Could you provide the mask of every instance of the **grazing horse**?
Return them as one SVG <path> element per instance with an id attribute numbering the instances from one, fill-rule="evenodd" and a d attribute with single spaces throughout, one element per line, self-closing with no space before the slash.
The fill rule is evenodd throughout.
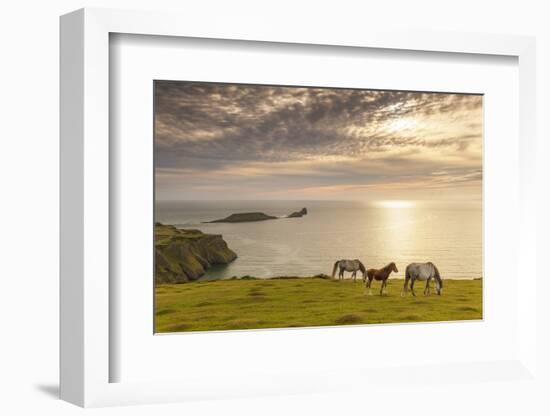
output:
<path id="1" fill-rule="evenodd" d="M 405 276 L 405 282 L 401 296 L 405 296 L 408 288 L 408 284 L 410 280 L 410 289 L 413 295 L 416 296 L 414 289 L 414 284 L 416 280 L 422 281 L 426 281 L 426 285 L 424 289 L 424 295 L 430 295 L 430 282 L 433 277 L 434 280 L 437 294 L 441 295 L 443 284 L 439 271 L 433 263 L 428 262 L 426 263 L 412 263 L 407 266 Z"/>
<path id="2" fill-rule="evenodd" d="M 373 280 L 382 281 L 380 291 L 380 295 L 382 295 L 387 285 L 387 280 L 392 271 L 398 274 L 398 270 L 395 263 L 392 262 L 387 265 L 381 269 L 368 269 L 366 274 L 368 279 L 367 282 L 365 278 L 363 279 L 366 283 L 366 287 L 368 290 L 368 294 L 370 295 L 372 294 L 371 289 L 371 285 Z"/>
<path id="3" fill-rule="evenodd" d="M 344 271 L 352 272 L 352 278 L 356 281 L 356 275 L 359 270 L 363 273 L 363 279 L 365 279 L 366 269 L 364 265 L 358 259 L 350 260 L 342 259 L 344 260 L 339 260 L 334 263 L 332 274 L 332 278 L 334 278 L 337 268 L 339 268 L 339 279 L 344 279 Z"/>

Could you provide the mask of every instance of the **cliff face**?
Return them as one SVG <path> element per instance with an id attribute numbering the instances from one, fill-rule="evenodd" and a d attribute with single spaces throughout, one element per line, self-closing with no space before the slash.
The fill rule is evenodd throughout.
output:
<path id="1" fill-rule="evenodd" d="M 155 227 L 155 283 L 181 283 L 196 280 L 205 273 L 208 268 L 216 264 L 227 264 L 237 258 L 236 254 L 229 248 L 221 235 L 205 234 L 198 230 L 185 230 L 170 226 L 157 223 Z"/>

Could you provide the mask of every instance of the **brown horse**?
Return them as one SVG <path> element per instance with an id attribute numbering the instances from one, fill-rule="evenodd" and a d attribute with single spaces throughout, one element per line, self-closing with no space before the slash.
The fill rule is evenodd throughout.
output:
<path id="1" fill-rule="evenodd" d="M 387 285 L 387 280 L 392 271 L 398 274 L 398 270 L 394 262 L 392 262 L 387 265 L 381 269 L 368 269 L 366 273 L 368 281 L 364 280 L 366 283 L 365 287 L 369 290 L 368 292 L 369 296 L 371 293 L 371 285 L 373 280 L 382 281 L 380 292 L 380 295 L 382 295 Z"/>

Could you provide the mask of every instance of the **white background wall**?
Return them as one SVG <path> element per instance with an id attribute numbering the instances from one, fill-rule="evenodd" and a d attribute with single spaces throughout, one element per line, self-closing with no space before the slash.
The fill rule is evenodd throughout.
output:
<path id="1" fill-rule="evenodd" d="M 3 2 L 0 11 L 0 181 L 1 187 L 0 212 L 0 317 L 1 321 L 0 364 L 0 414 L 74 414 L 83 410 L 57 400 L 58 366 L 58 63 L 58 16 L 83 6 L 143 9 L 177 10 L 206 18 L 212 14 L 232 15 L 245 14 L 252 18 L 279 21 L 281 25 L 300 24 L 307 30 L 308 20 L 326 21 L 327 31 L 337 31 L 340 25 L 368 26 L 386 24 L 443 30 L 536 35 L 538 44 L 538 104 L 540 213 L 549 213 L 548 183 L 549 129 L 545 122 L 550 114 L 550 107 L 546 99 L 550 92 L 550 13 L 546 8 L 548 1 L 463 0 L 457 1 L 428 0 L 344 1 L 234 1 L 104 0 L 73 1 L 65 0 L 12 0 Z M 392 414 L 392 396 L 374 398 L 366 391 L 363 397 L 340 394 L 316 396 L 257 399 L 94 410 L 98 414 L 240 414 L 368 414 L 368 401 L 388 400 L 388 414 Z M 506 399 L 499 403 L 476 404 L 483 396 L 483 387 L 475 397 L 459 397 L 440 412 L 447 414 L 517 413 L 538 414 L 535 402 L 523 402 L 511 395 L 503 394 Z M 549 252 L 549 220 L 539 215 L 539 253 Z M 420 398 L 410 406 L 430 406 Z M 546 273 L 541 266 L 538 273 Z"/>

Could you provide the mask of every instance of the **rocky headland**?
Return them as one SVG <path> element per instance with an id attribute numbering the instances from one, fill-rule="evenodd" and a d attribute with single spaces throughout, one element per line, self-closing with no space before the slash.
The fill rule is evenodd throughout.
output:
<path id="1" fill-rule="evenodd" d="M 237 255 L 228 246 L 221 235 L 203 233 L 199 230 L 189 229 L 179 229 L 173 226 L 156 223 L 155 228 L 155 284 L 170 283 L 182 283 L 196 280 L 202 276 L 212 265 L 227 264 L 236 259 Z"/>

